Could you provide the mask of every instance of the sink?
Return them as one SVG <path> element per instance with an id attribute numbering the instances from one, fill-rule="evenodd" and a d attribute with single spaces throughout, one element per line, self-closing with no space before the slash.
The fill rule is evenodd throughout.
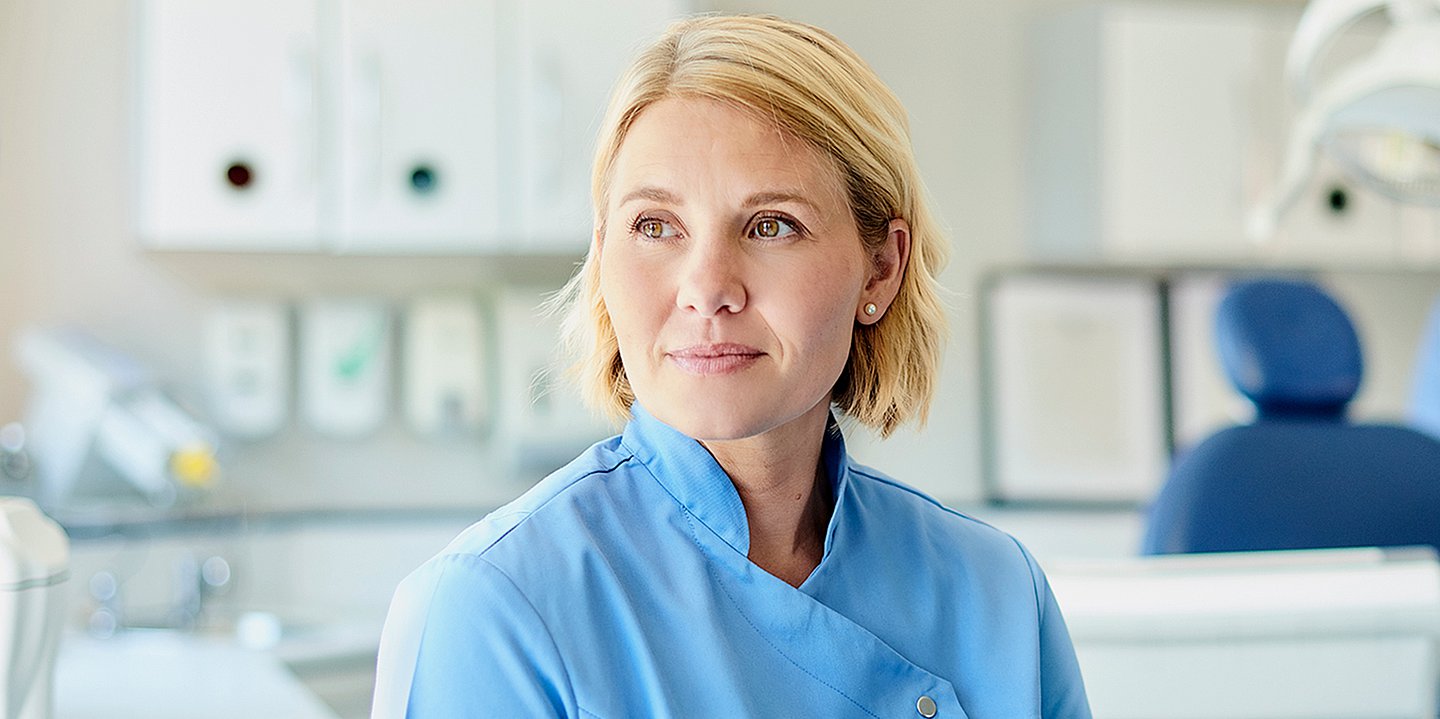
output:
<path id="1" fill-rule="evenodd" d="M 85 682 L 106 688 L 135 673 L 156 675 L 156 681 L 188 676 L 186 662 L 200 667 L 226 662 L 264 677 L 278 672 L 293 688 L 321 702 L 329 717 L 367 717 L 374 684 L 374 670 L 380 632 L 392 592 L 402 578 L 448 542 L 463 526 L 465 512 L 428 515 L 249 518 L 221 528 L 205 525 L 117 527 L 73 542 L 71 562 L 70 677 L 88 677 L 69 685 L 77 695 L 66 699 L 78 712 L 69 716 L 89 716 L 79 696 L 96 694 Z M 101 641 L 81 631 L 99 612 L 109 611 L 115 637 Z M 228 571 L 206 579 L 207 561 L 219 556 Z M 167 685 L 150 689 L 189 698 L 184 686 Z M 243 716 L 313 716 L 304 713 L 251 711 Z M 114 696 L 141 702 L 132 690 Z M 186 716 L 213 716 L 188 706 Z M 198 685 L 211 678 L 196 675 L 189 680 Z M 104 662 L 118 663 L 108 676 Z M 180 653 L 187 659 L 161 660 Z M 152 686 L 140 678 L 136 686 Z"/>
<path id="2" fill-rule="evenodd" d="M 213 719 L 249 719 L 262 716 L 289 717 L 296 719 L 337 719 L 341 716 L 309 689 L 272 653 L 241 648 L 234 642 L 192 633 L 169 630 L 128 630 L 103 641 L 75 631 L 62 637 L 56 668 L 55 687 L 55 719 L 189 719 L 200 715 Z"/>

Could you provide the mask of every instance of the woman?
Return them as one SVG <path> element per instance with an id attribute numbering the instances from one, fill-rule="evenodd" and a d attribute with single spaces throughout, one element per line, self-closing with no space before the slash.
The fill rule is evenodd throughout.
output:
<path id="1" fill-rule="evenodd" d="M 1089 711 L 1068 633 L 1040 568 L 1015 540 L 849 459 L 831 407 L 885 434 L 927 411 L 940 354 L 943 319 L 934 277 L 946 253 L 923 200 L 901 104 L 854 53 L 823 30 L 770 17 L 708 17 L 680 21 L 640 56 L 617 88 L 601 132 L 593 181 L 596 230 L 586 263 L 568 287 L 568 331 L 592 402 L 629 422 L 620 436 L 606 440 L 468 530 L 401 585 L 388 618 L 380 658 L 376 716 L 473 717 L 1088 717 Z"/>

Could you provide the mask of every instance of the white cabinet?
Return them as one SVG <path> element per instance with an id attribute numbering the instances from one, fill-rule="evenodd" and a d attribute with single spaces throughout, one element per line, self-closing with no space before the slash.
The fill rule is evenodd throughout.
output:
<path id="1" fill-rule="evenodd" d="M 1214 2 L 1178 3 L 1139 0 L 1107 3 L 1061 12 L 1038 23 L 1030 36 L 1027 239 L 1034 254 L 1042 258 L 1146 262 L 1276 260 L 1312 262 L 1363 260 L 1391 262 L 1402 243 L 1401 211 L 1392 203 L 1346 182 L 1338 171 L 1324 166 L 1269 245 L 1250 241 L 1245 230 L 1251 212 L 1274 192 L 1294 109 L 1286 97 L 1283 76 L 1284 58 L 1300 7 Z M 1338 188 L 1345 195 L 1332 207 L 1331 193 Z"/>
<path id="2" fill-rule="evenodd" d="M 151 0 L 144 3 L 143 39 L 137 58 L 141 113 L 137 123 L 137 221 L 139 233 L 151 246 L 215 249 L 313 250 L 319 247 L 321 191 L 318 163 L 317 8 L 313 3 L 267 0 L 196 2 L 189 0 Z"/>
<path id="3" fill-rule="evenodd" d="M 499 178 L 497 116 L 499 110 L 496 2 L 349 0 L 339 5 L 339 114 L 334 130 L 340 140 L 337 250 L 349 252 L 484 250 L 499 235 Z"/>
<path id="4" fill-rule="evenodd" d="M 617 3 L 579 3 L 560 0 L 417 0 L 403 4 L 378 0 L 248 1 L 139 0 L 137 71 L 137 230 L 146 247 L 168 249 L 416 254 L 458 254 L 584 250 L 590 234 L 589 169 L 596 130 L 610 88 L 638 46 L 686 9 L 683 0 L 628 0 Z"/>

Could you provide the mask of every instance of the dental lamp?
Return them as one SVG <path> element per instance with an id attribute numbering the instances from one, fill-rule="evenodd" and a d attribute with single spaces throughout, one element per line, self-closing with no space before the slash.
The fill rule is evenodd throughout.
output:
<path id="1" fill-rule="evenodd" d="M 1322 152 L 1360 184 L 1401 203 L 1440 207 L 1440 0 L 1313 0 L 1306 8 L 1290 44 L 1286 64 L 1286 83 L 1303 108 L 1294 123 L 1276 196 L 1251 217 L 1249 231 L 1256 240 L 1268 239 L 1301 195 Z M 1318 83 L 1315 69 L 1335 40 L 1360 20 L 1383 8 L 1392 23 L 1372 52 L 1334 73 L 1332 78 Z"/>

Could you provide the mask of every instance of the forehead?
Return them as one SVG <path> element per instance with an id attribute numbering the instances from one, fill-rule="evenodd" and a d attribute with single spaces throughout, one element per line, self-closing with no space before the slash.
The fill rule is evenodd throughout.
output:
<path id="1" fill-rule="evenodd" d="M 646 107 L 634 120 L 616 156 L 611 183 L 611 202 L 625 196 L 628 188 L 641 185 L 698 186 L 707 183 L 735 186 L 737 192 L 781 186 L 798 189 L 820 200 L 845 202 L 840 176 L 831 158 L 759 113 L 727 103 L 703 98 L 666 98 Z"/>

